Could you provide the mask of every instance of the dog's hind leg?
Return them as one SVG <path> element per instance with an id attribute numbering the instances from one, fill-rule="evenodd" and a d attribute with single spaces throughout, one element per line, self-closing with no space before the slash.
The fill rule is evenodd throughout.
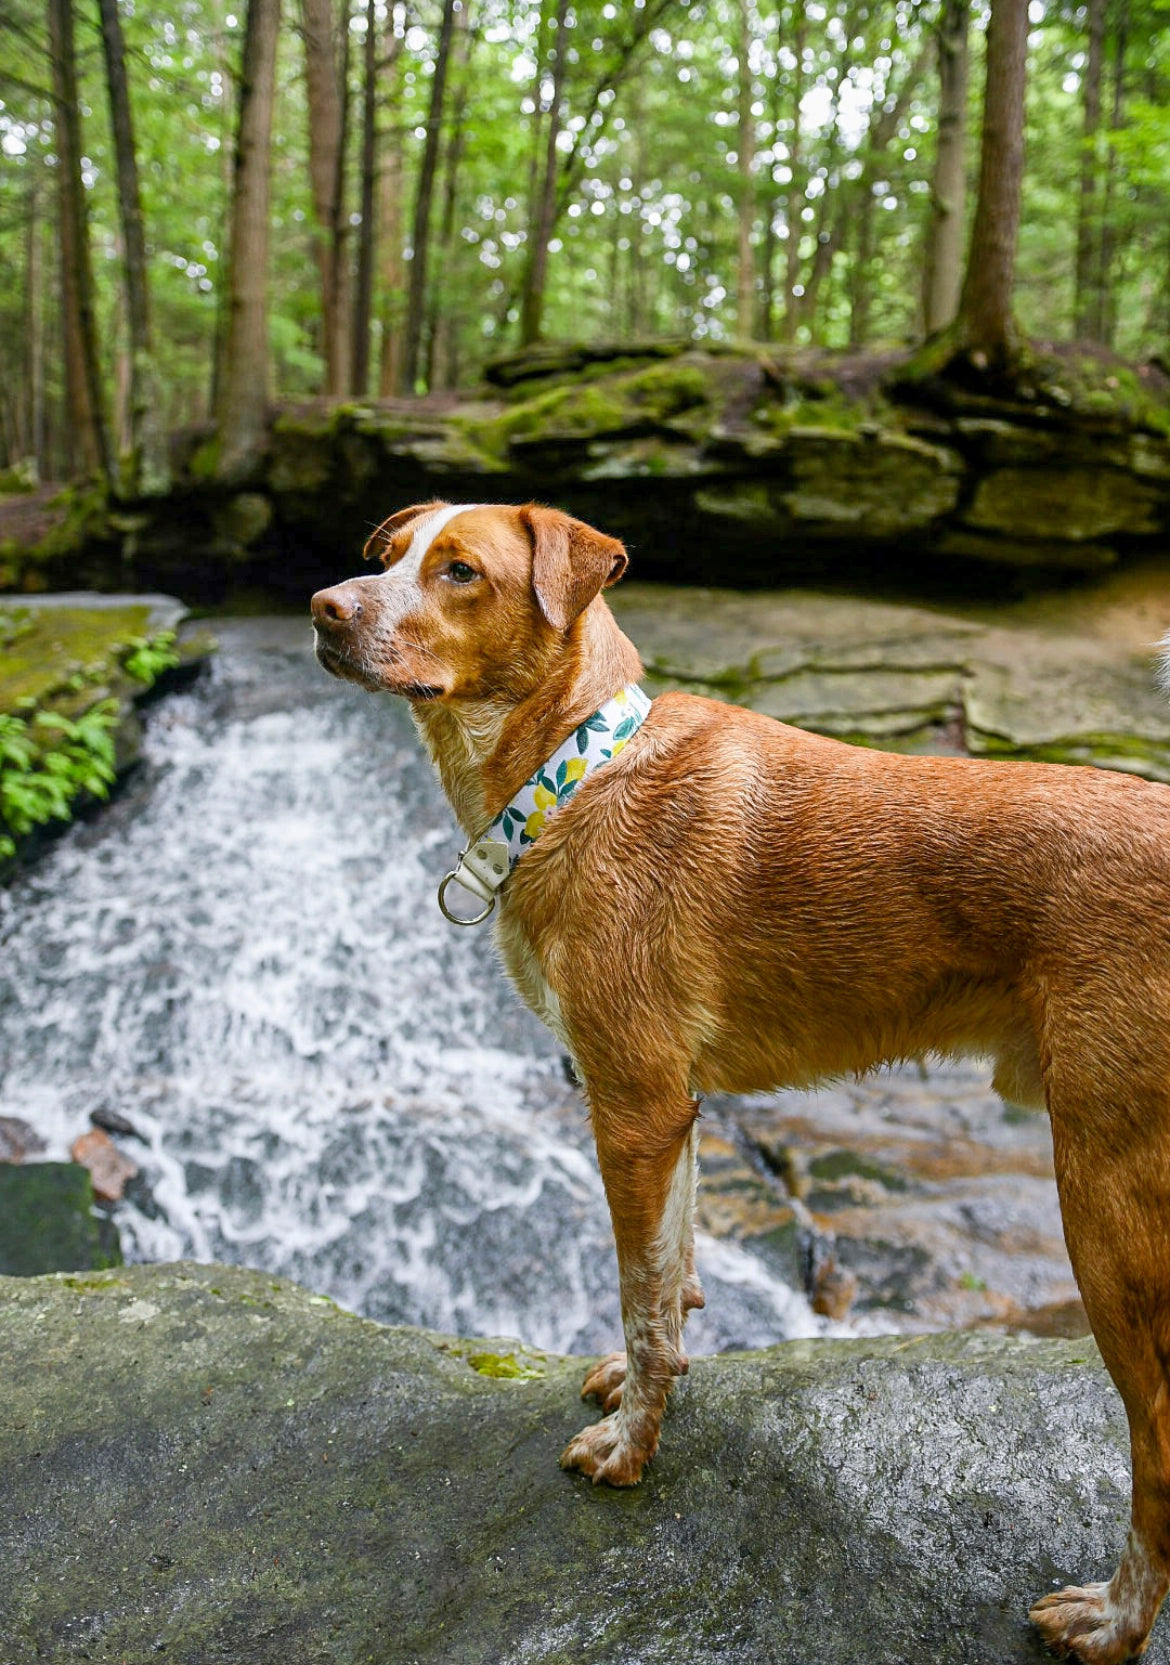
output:
<path id="1" fill-rule="evenodd" d="M 1170 1579 L 1170 1107 L 1164 1090 L 1139 1114 L 1051 1098 L 1057 1174 L 1067 1242 L 1096 1340 L 1125 1405 L 1130 1425 L 1133 1484 L 1132 1524 L 1120 1564 L 1109 1582 L 1061 1590 L 1036 1602 L 1029 1615 L 1051 1649 L 1093 1665 L 1115 1665 L 1143 1652 Z"/>
<path id="2" fill-rule="evenodd" d="M 585 1428 L 562 1453 L 562 1465 L 615 1485 L 634 1485 L 657 1448 L 662 1413 L 673 1379 L 688 1368 L 680 1341 L 687 1311 L 703 1301 L 693 1269 L 693 1209 L 696 1179 L 696 1104 L 690 1100 L 633 1115 L 594 1104 L 594 1122 L 599 1159 L 611 1209 L 618 1255 L 626 1351 L 602 1361 L 586 1378 L 582 1395 L 596 1395 L 611 1412 L 600 1422 Z"/>

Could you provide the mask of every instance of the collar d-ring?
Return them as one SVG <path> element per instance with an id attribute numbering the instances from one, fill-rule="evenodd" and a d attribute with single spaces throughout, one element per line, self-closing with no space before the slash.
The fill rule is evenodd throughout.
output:
<path id="1" fill-rule="evenodd" d="M 487 905 L 479 914 L 469 917 L 462 917 L 451 911 L 445 901 L 446 892 L 452 881 L 461 880 L 457 868 L 447 873 L 439 885 L 437 896 L 439 908 L 446 919 L 450 922 L 460 926 L 474 926 L 486 921 L 495 909 L 497 897 L 492 893 L 487 899 Z"/>

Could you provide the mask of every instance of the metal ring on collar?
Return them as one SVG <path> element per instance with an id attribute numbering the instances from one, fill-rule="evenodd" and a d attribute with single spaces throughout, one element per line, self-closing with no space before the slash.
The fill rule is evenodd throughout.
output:
<path id="1" fill-rule="evenodd" d="M 473 926 L 484 922 L 492 913 L 496 905 L 496 895 L 491 896 L 485 909 L 474 917 L 461 917 L 450 911 L 445 902 L 445 893 L 450 883 L 457 878 L 457 870 L 452 870 L 446 874 L 438 889 L 438 904 L 443 915 L 449 922 L 462 926 Z"/>

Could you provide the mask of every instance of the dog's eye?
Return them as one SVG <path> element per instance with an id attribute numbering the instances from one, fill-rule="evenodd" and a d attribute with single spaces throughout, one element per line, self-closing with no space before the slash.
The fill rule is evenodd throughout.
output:
<path id="1" fill-rule="evenodd" d="M 476 579 L 479 575 L 477 571 L 467 563 L 460 561 L 454 561 L 446 568 L 446 576 L 453 582 L 461 585 L 470 583 Z"/>

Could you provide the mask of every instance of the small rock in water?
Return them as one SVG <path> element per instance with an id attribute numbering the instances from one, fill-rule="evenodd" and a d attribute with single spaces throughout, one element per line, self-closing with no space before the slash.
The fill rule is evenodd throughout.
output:
<path id="1" fill-rule="evenodd" d="M 74 1161 L 87 1168 L 91 1175 L 95 1197 L 100 1201 L 115 1202 L 121 1199 L 126 1183 L 138 1175 L 137 1165 L 119 1151 L 107 1133 L 97 1128 L 79 1137 L 71 1147 L 71 1155 Z"/>
<path id="2" fill-rule="evenodd" d="M 140 1142 L 147 1143 L 146 1138 L 130 1119 L 116 1111 L 103 1106 L 90 1111 L 90 1121 L 93 1126 L 109 1134 L 136 1139 Z"/>
<path id="3" fill-rule="evenodd" d="M 45 1143 L 31 1126 L 19 1118 L 9 1117 L 0 1117 L 0 1162 L 21 1163 L 27 1156 L 39 1154 L 45 1150 Z"/>
<path id="4" fill-rule="evenodd" d="M 817 1271 L 812 1299 L 812 1308 L 818 1314 L 840 1322 L 846 1319 L 858 1292 L 859 1284 L 856 1275 L 848 1269 L 839 1267 L 831 1256 Z"/>

